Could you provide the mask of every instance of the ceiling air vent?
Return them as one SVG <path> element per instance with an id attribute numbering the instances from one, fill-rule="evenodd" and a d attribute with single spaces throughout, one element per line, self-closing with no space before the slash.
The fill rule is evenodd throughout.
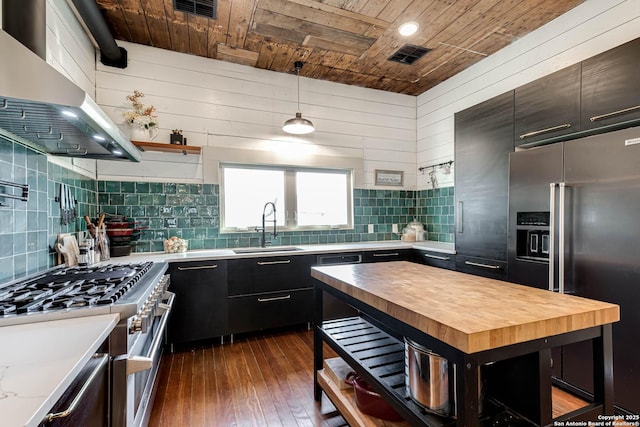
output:
<path id="1" fill-rule="evenodd" d="M 217 0 L 174 0 L 174 10 L 180 11 L 205 17 L 209 18 L 216 19 Z"/>
<path id="2" fill-rule="evenodd" d="M 409 65 L 413 63 L 419 59 L 431 50 L 431 49 L 415 45 L 405 44 L 394 53 L 388 60 L 400 63 Z"/>

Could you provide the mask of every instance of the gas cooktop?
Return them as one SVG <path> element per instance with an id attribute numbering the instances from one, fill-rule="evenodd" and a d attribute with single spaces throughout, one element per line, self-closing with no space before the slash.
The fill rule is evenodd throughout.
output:
<path id="1" fill-rule="evenodd" d="M 133 264 L 109 264 L 100 266 L 74 267 L 54 269 L 39 275 L 16 282 L 0 288 L 0 317 L 8 315 L 38 312 L 47 312 L 78 307 L 87 307 L 113 304 L 135 285 L 153 266 L 152 262 Z"/>

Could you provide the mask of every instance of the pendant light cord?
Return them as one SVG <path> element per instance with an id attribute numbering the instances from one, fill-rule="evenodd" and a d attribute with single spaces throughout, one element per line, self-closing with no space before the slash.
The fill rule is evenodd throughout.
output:
<path id="1" fill-rule="evenodd" d="M 300 68 L 297 63 L 296 66 L 297 84 L 297 112 L 300 112 L 300 97 L 299 80 L 299 76 Z"/>

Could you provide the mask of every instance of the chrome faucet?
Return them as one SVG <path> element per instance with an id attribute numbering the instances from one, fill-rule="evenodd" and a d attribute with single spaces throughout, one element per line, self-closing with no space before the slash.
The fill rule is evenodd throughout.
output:
<path id="1" fill-rule="evenodd" d="M 260 245 L 264 248 L 272 242 L 266 240 L 266 222 L 268 221 L 273 223 L 272 237 L 275 238 L 277 237 L 277 226 L 276 207 L 273 202 L 267 202 L 264 206 L 262 216 L 262 228 L 260 229 L 256 228 L 256 231 L 262 232 Z M 266 216 L 273 215 L 273 220 L 266 220 Z M 271 205 L 271 211 L 267 212 L 267 208 Z"/>

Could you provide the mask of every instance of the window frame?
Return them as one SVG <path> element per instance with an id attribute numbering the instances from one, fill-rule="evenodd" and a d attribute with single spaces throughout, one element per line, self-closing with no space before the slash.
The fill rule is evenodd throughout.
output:
<path id="1" fill-rule="evenodd" d="M 220 234 L 224 234 L 248 232 L 255 232 L 254 228 L 246 228 L 226 227 L 225 214 L 225 204 L 226 196 L 225 192 L 224 173 L 225 168 L 283 171 L 285 180 L 284 187 L 284 195 L 285 225 L 276 227 L 278 231 L 309 231 L 332 230 L 354 230 L 353 174 L 353 169 L 337 169 L 322 167 L 317 167 L 253 164 L 226 162 L 220 162 L 219 166 L 220 172 L 220 208 L 219 212 L 220 218 Z M 346 175 L 347 211 L 347 223 L 336 225 L 315 225 L 297 226 L 297 187 L 296 172 L 331 173 Z"/>

